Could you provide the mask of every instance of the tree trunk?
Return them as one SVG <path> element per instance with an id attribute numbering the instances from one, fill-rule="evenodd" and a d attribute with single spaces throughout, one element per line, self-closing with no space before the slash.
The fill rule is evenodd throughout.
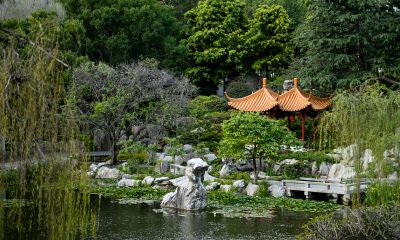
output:
<path id="1" fill-rule="evenodd" d="M 258 175 L 256 163 L 256 159 L 254 155 L 252 160 L 253 160 L 254 177 L 254 184 L 257 184 L 258 179 Z"/>
<path id="2" fill-rule="evenodd" d="M 111 157 L 111 165 L 116 165 L 118 162 L 117 158 L 118 152 L 118 147 L 115 139 L 113 139 L 112 142 Z"/>

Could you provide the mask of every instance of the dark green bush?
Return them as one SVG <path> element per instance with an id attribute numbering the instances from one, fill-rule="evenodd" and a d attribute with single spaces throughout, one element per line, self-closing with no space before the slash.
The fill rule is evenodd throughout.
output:
<path id="1" fill-rule="evenodd" d="M 214 95 L 210 95 L 212 96 L 199 96 L 195 98 L 190 102 L 188 106 L 190 115 L 199 119 L 203 119 L 203 118 L 207 113 L 216 112 L 226 111 L 228 108 L 226 103 L 223 99 L 218 96 Z"/>
<path id="2" fill-rule="evenodd" d="M 291 152 L 280 154 L 275 155 L 272 160 L 276 162 L 286 159 L 308 160 L 309 162 L 316 161 L 318 165 L 324 162 L 330 163 L 334 163 L 335 161 L 332 157 L 323 152 L 315 151 L 310 151 L 306 152 Z"/>
<path id="3" fill-rule="evenodd" d="M 214 124 L 220 124 L 225 120 L 229 119 L 231 115 L 231 113 L 229 112 L 210 112 L 212 113 L 207 113 L 205 116 L 206 120 L 207 120 Z"/>
<path id="4" fill-rule="evenodd" d="M 226 90 L 227 93 L 230 97 L 239 98 L 246 96 L 252 93 L 252 89 L 245 83 L 240 81 L 236 81 L 229 83 L 229 84 Z"/>
<path id="5" fill-rule="evenodd" d="M 299 161 L 298 163 L 292 164 L 289 165 L 289 164 L 282 165 L 280 169 L 281 175 L 286 179 L 295 179 L 301 177 L 310 177 L 311 173 L 311 171 L 310 167 L 308 163 L 303 161 Z"/>

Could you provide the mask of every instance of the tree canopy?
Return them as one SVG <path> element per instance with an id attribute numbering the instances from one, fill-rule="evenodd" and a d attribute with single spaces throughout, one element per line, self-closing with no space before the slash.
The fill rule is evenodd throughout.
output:
<path id="1" fill-rule="evenodd" d="M 273 5 L 268 7 L 263 5 L 255 12 L 253 17 L 249 18 L 244 12 L 245 2 L 238 0 L 221 1 L 213 0 L 203 0 L 198 3 L 197 7 L 189 11 L 185 14 L 187 26 L 184 32 L 185 38 L 180 43 L 188 48 L 188 60 L 192 63 L 186 68 L 186 73 L 193 81 L 198 86 L 212 90 L 225 78 L 234 79 L 248 72 L 253 68 L 258 70 L 264 67 L 279 67 L 284 66 L 289 59 L 290 51 L 288 44 L 287 32 L 290 21 L 285 11 L 281 6 Z"/>
<path id="2" fill-rule="evenodd" d="M 293 133 L 291 133 L 287 127 L 282 124 L 282 122 L 262 116 L 257 113 L 240 112 L 223 123 L 222 130 L 223 137 L 220 143 L 219 153 L 221 157 L 240 159 L 250 159 L 253 161 L 253 165 L 255 176 L 257 176 L 257 172 L 256 160 L 262 161 L 266 157 L 270 156 L 280 150 L 280 146 L 284 144 L 295 144 L 297 140 Z M 257 177 L 255 179 L 257 182 Z"/>
<path id="3" fill-rule="evenodd" d="M 357 0 L 347 0 L 341 1 L 323 0 L 321 1 L 307 1 L 308 14 L 307 21 L 303 24 L 301 33 L 298 37 L 298 45 L 305 47 L 305 55 L 300 66 L 300 74 L 306 82 L 310 88 L 315 88 L 327 92 L 331 92 L 338 87 L 343 88 L 359 85 L 372 76 L 376 76 L 379 68 L 384 69 L 386 75 L 394 79 L 400 79 L 400 57 L 399 52 L 400 29 L 398 24 L 400 20 L 399 4 L 395 1 Z"/>

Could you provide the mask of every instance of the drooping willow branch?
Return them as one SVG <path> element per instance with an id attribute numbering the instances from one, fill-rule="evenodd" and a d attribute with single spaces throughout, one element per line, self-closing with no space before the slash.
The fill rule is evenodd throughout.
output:
<path id="1" fill-rule="evenodd" d="M 7 34 L 13 35 L 14 36 L 21 42 L 27 44 L 29 44 L 34 47 L 46 54 L 49 58 L 54 58 L 53 54 L 31 40 L 9 29 L 2 28 L 0 31 L 2 31 Z M 55 58 L 56 61 L 65 67 L 69 69 L 72 67 L 63 61 L 57 58 Z"/>

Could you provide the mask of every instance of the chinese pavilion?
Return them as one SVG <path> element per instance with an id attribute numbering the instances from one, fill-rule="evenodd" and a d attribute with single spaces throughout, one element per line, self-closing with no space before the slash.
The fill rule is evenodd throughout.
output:
<path id="1" fill-rule="evenodd" d="M 305 140 L 305 120 L 307 116 L 311 117 L 315 117 L 319 111 L 321 111 L 329 107 L 331 103 L 330 98 L 320 98 L 315 96 L 310 93 L 307 93 L 301 90 L 298 85 L 300 79 L 296 78 L 293 79 L 294 84 L 293 88 L 281 94 L 279 94 L 267 88 L 267 80 L 265 77 L 263 80 L 262 88 L 251 94 L 242 98 L 235 98 L 229 97 L 227 93 L 225 93 L 226 97 L 228 100 L 228 105 L 236 109 L 244 111 L 268 113 L 270 117 L 277 118 L 281 118 L 288 117 L 292 119 L 295 115 L 299 115 L 302 123 L 302 140 Z"/>

